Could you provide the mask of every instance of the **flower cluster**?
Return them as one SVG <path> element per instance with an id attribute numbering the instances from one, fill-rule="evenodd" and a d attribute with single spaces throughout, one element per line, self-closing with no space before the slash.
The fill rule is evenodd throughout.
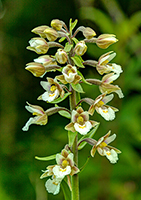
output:
<path id="1" fill-rule="evenodd" d="M 78 173 L 79 171 L 79 169 L 75 166 L 73 158 L 75 158 L 74 157 L 73 153 L 68 152 L 66 149 L 63 149 L 61 152 L 61 154 L 56 154 L 56 161 L 57 165 L 48 166 L 47 169 L 48 170 L 43 171 L 44 173 L 40 176 L 41 179 L 49 176 L 52 176 L 51 179 L 48 179 L 45 184 L 45 186 L 47 190 L 49 193 L 53 193 L 55 195 L 59 193 L 60 188 L 60 184 L 62 180 L 63 180 L 65 176 L 68 176 L 68 181 L 69 179 L 69 175 L 73 176 L 73 175 Z"/>
<path id="2" fill-rule="evenodd" d="M 31 72 L 36 77 L 43 78 L 49 72 L 54 72 L 58 73 L 54 78 L 50 77 L 46 77 L 46 81 L 39 82 L 45 91 L 45 92 L 38 97 L 38 100 L 42 100 L 48 103 L 54 104 L 54 106 L 45 111 L 42 107 L 35 105 L 28 104 L 25 108 L 35 116 L 30 118 L 25 125 L 22 130 L 26 132 L 31 124 L 46 125 L 48 121 L 49 116 L 58 112 L 61 115 L 70 119 L 70 123 L 65 126 L 65 129 L 68 130 L 71 135 L 68 142 L 69 146 L 69 151 L 65 149 L 62 150 L 61 154 L 56 154 L 56 159 L 57 165 L 48 166 L 40 178 L 51 176 L 47 181 L 45 185 L 48 192 L 55 194 L 59 192 L 61 182 L 65 176 L 73 175 L 79 173 L 78 164 L 74 162 L 73 145 L 77 134 L 83 135 L 79 143 L 76 145 L 79 149 L 82 142 L 92 145 L 91 156 L 93 157 L 96 150 L 98 151 L 101 156 L 105 156 L 112 163 L 116 163 L 118 159 L 117 154 L 121 152 L 115 148 L 107 145 L 115 139 L 116 135 L 109 136 L 110 132 L 108 133 L 97 141 L 92 138 L 99 124 L 99 123 L 88 118 L 94 115 L 95 111 L 102 116 L 105 120 L 110 121 L 115 119 L 115 114 L 118 110 L 117 108 L 107 105 L 114 97 L 115 92 L 121 99 L 124 96 L 120 87 L 112 84 L 120 75 L 122 72 L 121 66 L 110 62 L 116 55 L 116 53 L 112 51 L 106 53 L 100 56 L 98 60 L 83 60 L 82 57 L 87 51 L 87 43 L 95 43 L 99 48 L 106 49 L 111 45 L 118 41 L 115 35 L 111 34 L 102 34 L 96 37 L 96 32 L 89 27 L 80 26 L 74 31 L 77 21 L 72 22 L 70 18 L 69 29 L 64 22 L 58 19 L 51 20 L 51 26 L 44 25 L 36 27 L 31 31 L 38 36 L 33 38 L 29 42 L 27 49 L 33 51 L 38 54 L 44 54 L 35 59 L 31 62 L 27 64 L 25 69 Z M 87 85 L 97 85 L 99 88 L 100 94 L 94 99 L 87 97 L 81 99 L 81 93 L 84 93 L 81 83 L 89 84 Z M 82 73 L 80 71 L 88 65 L 94 67 L 99 74 L 104 76 L 99 79 L 85 79 Z M 66 99 L 68 96 L 69 98 L 70 108 L 61 107 L 57 105 Z M 84 39 L 80 41 L 75 37 L 79 31 L 84 35 Z M 89 109 L 86 111 L 83 110 L 82 105 L 83 100 L 89 105 Z M 57 49 L 54 55 L 49 55 L 48 52 L 53 47 L 57 48 Z"/>

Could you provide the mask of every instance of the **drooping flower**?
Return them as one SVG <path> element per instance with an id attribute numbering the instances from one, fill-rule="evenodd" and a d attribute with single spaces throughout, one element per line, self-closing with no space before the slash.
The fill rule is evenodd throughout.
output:
<path id="1" fill-rule="evenodd" d="M 58 31 L 60 31 L 61 30 L 64 23 L 64 22 L 58 19 L 53 19 L 51 22 L 51 24 L 52 28 L 53 28 Z"/>
<path id="2" fill-rule="evenodd" d="M 101 84 L 99 86 L 100 91 L 102 94 L 105 93 L 109 94 L 113 92 L 117 93 L 119 97 L 119 98 L 123 98 L 124 96 L 119 86 L 117 85 L 112 85 L 111 83 L 119 77 L 119 74 L 109 73 L 110 74 L 105 74 L 107 75 L 103 76 Z"/>
<path id="3" fill-rule="evenodd" d="M 84 55 L 87 50 L 87 47 L 84 41 L 82 40 L 83 41 L 79 41 L 76 45 L 74 49 L 74 52 L 79 56 L 80 56 Z"/>
<path id="4" fill-rule="evenodd" d="M 113 164 L 117 162 L 118 158 L 118 154 L 122 152 L 114 147 L 110 146 L 109 147 L 109 143 L 110 143 L 115 140 L 116 136 L 116 134 L 112 134 L 114 135 L 110 136 L 111 131 L 109 131 L 106 135 L 102 137 L 97 141 L 93 139 L 88 139 L 91 140 L 91 144 L 93 144 L 93 146 L 91 152 L 91 156 L 94 157 L 96 151 L 96 149 L 101 156 L 106 156 L 107 159 Z"/>
<path id="5" fill-rule="evenodd" d="M 96 39 L 96 43 L 99 48 L 106 49 L 107 48 L 112 44 L 118 41 L 118 40 L 114 34 L 102 34 Z"/>
<path id="6" fill-rule="evenodd" d="M 53 176 L 51 178 L 46 181 L 45 186 L 47 190 L 49 193 L 53 193 L 55 195 L 59 193 L 60 188 L 60 184 L 62 180 L 63 180 L 65 176 L 77 174 L 80 170 L 75 166 L 73 158 L 75 158 L 74 157 L 73 153 L 68 152 L 66 149 L 63 149 L 61 152 L 61 154 L 56 154 L 56 159 L 57 165 L 48 166 L 47 169 L 48 170 L 43 171 L 44 173 L 40 176 L 41 179 L 49 176 Z"/>
<path id="7" fill-rule="evenodd" d="M 44 32 L 46 36 L 49 41 L 55 41 L 58 37 L 59 36 L 57 31 L 54 29 L 49 27 L 45 29 Z"/>
<path id="8" fill-rule="evenodd" d="M 33 124 L 42 125 L 46 125 L 48 120 L 47 114 L 45 112 L 42 107 L 36 105 L 32 105 L 27 102 L 28 106 L 25 106 L 26 109 L 34 115 L 36 116 L 34 117 L 29 118 L 29 119 L 26 123 L 24 127 L 21 129 L 24 131 L 28 131 L 30 125 Z"/>
<path id="9" fill-rule="evenodd" d="M 71 83 L 77 84 L 82 78 L 77 73 L 77 69 L 76 67 L 69 64 L 68 65 L 64 67 L 62 71 L 62 75 L 56 76 L 56 80 L 57 79 L 64 84 Z"/>
<path id="10" fill-rule="evenodd" d="M 94 30 L 89 27 L 85 27 L 83 30 L 83 34 L 86 39 L 90 39 L 94 37 L 96 34 L 96 32 Z"/>
<path id="11" fill-rule="evenodd" d="M 89 114 L 93 115 L 93 114 L 96 109 L 97 113 L 99 113 L 105 120 L 110 121 L 108 120 L 113 120 L 115 117 L 115 112 L 119 111 L 118 110 L 117 108 L 107 105 L 106 104 L 113 99 L 114 95 L 113 94 L 105 96 L 107 95 L 105 94 L 101 94 L 103 95 L 100 95 L 96 98 L 94 102 L 90 107 L 88 111 Z"/>
<path id="12" fill-rule="evenodd" d="M 123 72 L 120 65 L 118 65 L 114 63 L 110 64 L 109 62 L 116 56 L 116 53 L 113 53 L 112 51 L 110 52 L 109 52 L 101 56 L 98 61 L 96 68 L 98 72 L 102 75 L 105 73 L 108 73 L 112 71 L 113 72 L 117 74 L 119 74 Z"/>
<path id="13" fill-rule="evenodd" d="M 29 42 L 30 46 L 27 47 L 28 50 L 34 51 L 38 54 L 43 54 L 47 53 L 47 52 L 49 48 L 49 47 L 46 40 L 44 38 L 36 37 L 34 38 L 32 38 Z"/>
<path id="14" fill-rule="evenodd" d="M 85 135 L 89 132 L 91 128 L 98 124 L 97 122 L 90 120 L 89 121 L 89 116 L 88 112 L 83 110 L 82 107 L 78 107 L 77 110 L 73 110 L 72 113 L 71 121 L 73 121 L 67 125 L 66 125 L 65 129 L 74 132 L 76 131 L 83 135 Z"/>
<path id="15" fill-rule="evenodd" d="M 25 69 L 31 72 L 34 76 L 38 77 L 42 77 L 45 73 L 46 71 L 45 67 L 41 64 L 36 62 L 31 62 L 26 64 L 26 68 Z"/>
<path id="16" fill-rule="evenodd" d="M 67 53 L 62 49 L 58 49 L 55 55 L 55 57 L 58 63 L 59 62 L 61 64 L 65 64 L 67 62 L 68 58 Z"/>
<path id="17" fill-rule="evenodd" d="M 64 91 L 60 84 L 58 83 L 56 79 L 54 79 L 47 77 L 47 81 L 41 81 L 40 83 L 42 87 L 47 91 L 45 92 L 37 98 L 39 99 L 37 100 L 41 100 L 45 101 L 50 102 L 56 99 L 60 95 L 62 99 L 64 95 Z"/>
<path id="18" fill-rule="evenodd" d="M 33 29 L 32 29 L 31 33 L 32 32 L 39 35 L 40 37 L 45 38 L 46 38 L 46 34 L 44 32 L 45 28 L 46 29 L 50 27 L 46 25 L 44 25 L 36 27 Z"/>

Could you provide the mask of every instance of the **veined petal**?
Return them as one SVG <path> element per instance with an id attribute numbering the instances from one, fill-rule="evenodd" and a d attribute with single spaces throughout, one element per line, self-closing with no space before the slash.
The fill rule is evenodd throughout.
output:
<path id="1" fill-rule="evenodd" d="M 105 103 L 103 104 L 106 104 L 111 101 L 114 97 L 114 95 L 112 94 L 106 96 L 101 100 Z"/>
<path id="2" fill-rule="evenodd" d="M 105 120 L 109 121 L 114 119 L 115 118 L 115 114 L 114 110 L 109 107 L 101 106 L 103 107 L 98 108 L 99 113 Z"/>
<path id="3" fill-rule="evenodd" d="M 87 121 L 83 124 L 85 125 L 81 125 L 77 123 L 74 124 L 74 127 L 76 131 L 83 135 L 85 135 L 89 132 L 92 127 L 92 124 L 88 121 Z"/>
<path id="4" fill-rule="evenodd" d="M 112 164 L 116 163 L 118 159 L 118 155 L 115 150 L 112 149 L 108 151 L 104 150 L 104 153 L 107 158 Z"/>
<path id="5" fill-rule="evenodd" d="M 62 181 L 57 181 L 53 179 L 54 180 L 48 179 L 45 184 L 46 190 L 49 192 L 47 193 L 51 193 L 55 195 L 59 193 L 60 189 L 60 182 Z"/>
<path id="6" fill-rule="evenodd" d="M 61 168 L 60 166 L 56 165 L 53 169 L 53 171 L 54 175 L 58 178 L 63 178 L 67 175 L 71 173 L 71 168 L 72 167 L 68 166 L 65 168 Z"/>
<path id="7" fill-rule="evenodd" d="M 46 81 L 41 81 L 40 83 L 44 90 L 45 90 L 49 91 L 50 85 L 50 83 Z"/>
<path id="8" fill-rule="evenodd" d="M 123 98 L 124 96 L 124 94 L 123 94 L 121 89 L 120 88 L 117 90 L 115 90 L 115 93 L 117 93 L 119 97 L 119 98 Z M 118 87 L 117 84 L 116 86 Z"/>
<path id="9" fill-rule="evenodd" d="M 29 118 L 29 119 L 26 123 L 24 127 L 21 129 L 24 131 L 28 131 L 29 130 L 29 126 L 32 124 L 35 124 L 36 120 L 35 117 L 33 117 Z"/>
<path id="10" fill-rule="evenodd" d="M 116 136 L 116 134 L 114 134 L 106 138 L 104 142 L 107 144 L 108 144 L 115 140 Z"/>

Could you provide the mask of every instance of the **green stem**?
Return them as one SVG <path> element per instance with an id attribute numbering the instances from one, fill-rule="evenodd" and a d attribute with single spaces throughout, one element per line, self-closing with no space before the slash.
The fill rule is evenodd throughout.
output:
<path id="1" fill-rule="evenodd" d="M 79 178 L 78 174 L 76 174 L 72 176 L 72 193 L 71 200 L 79 200 Z M 74 161 L 77 167 L 78 165 L 78 150 L 77 145 L 78 137 L 76 134 L 76 137 L 74 141 L 73 148 L 72 146 L 72 151 L 74 155 Z"/>
<path id="2" fill-rule="evenodd" d="M 71 181 L 72 179 L 72 189 L 71 196 L 71 200 L 79 200 L 79 178 L 78 174 L 74 174 L 76 175 L 73 175 Z M 72 152 L 74 155 L 74 162 L 77 167 L 78 165 L 78 149 L 77 145 L 78 141 L 78 137 L 76 134 L 76 138 L 75 136 L 74 142 L 72 146 Z M 76 91 L 73 90 L 73 88 L 70 88 L 72 93 L 70 96 L 70 108 L 71 110 L 75 109 L 76 105 Z"/>

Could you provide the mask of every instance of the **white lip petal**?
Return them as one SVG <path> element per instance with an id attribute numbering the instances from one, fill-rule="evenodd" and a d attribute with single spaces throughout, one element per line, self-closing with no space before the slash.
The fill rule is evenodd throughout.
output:
<path id="1" fill-rule="evenodd" d="M 104 153 L 107 158 L 112 164 L 116 163 L 118 159 L 118 155 L 114 149 L 112 149 L 107 151 L 105 150 L 104 149 Z"/>
<path id="2" fill-rule="evenodd" d="M 89 132 L 92 127 L 91 123 L 88 121 L 86 122 L 85 123 L 85 124 L 81 126 L 80 124 L 76 123 L 74 125 L 75 130 L 80 133 L 80 134 L 85 135 Z"/>
<path id="3" fill-rule="evenodd" d="M 109 107 L 107 108 L 103 107 L 105 108 L 103 110 L 101 106 L 98 110 L 100 114 L 105 120 L 109 121 L 114 119 L 115 118 L 115 114 L 114 110 Z"/>
<path id="4" fill-rule="evenodd" d="M 64 169 L 57 165 L 53 168 L 53 171 L 54 175 L 58 178 L 63 178 L 67 175 L 71 173 L 71 168 L 72 167 L 68 166 L 65 168 Z"/>
<path id="5" fill-rule="evenodd" d="M 62 181 L 58 181 L 57 183 L 57 181 L 53 179 L 54 180 L 48 179 L 45 184 L 46 190 L 50 193 L 54 194 L 55 195 L 59 193 L 60 189 L 60 182 Z"/>

